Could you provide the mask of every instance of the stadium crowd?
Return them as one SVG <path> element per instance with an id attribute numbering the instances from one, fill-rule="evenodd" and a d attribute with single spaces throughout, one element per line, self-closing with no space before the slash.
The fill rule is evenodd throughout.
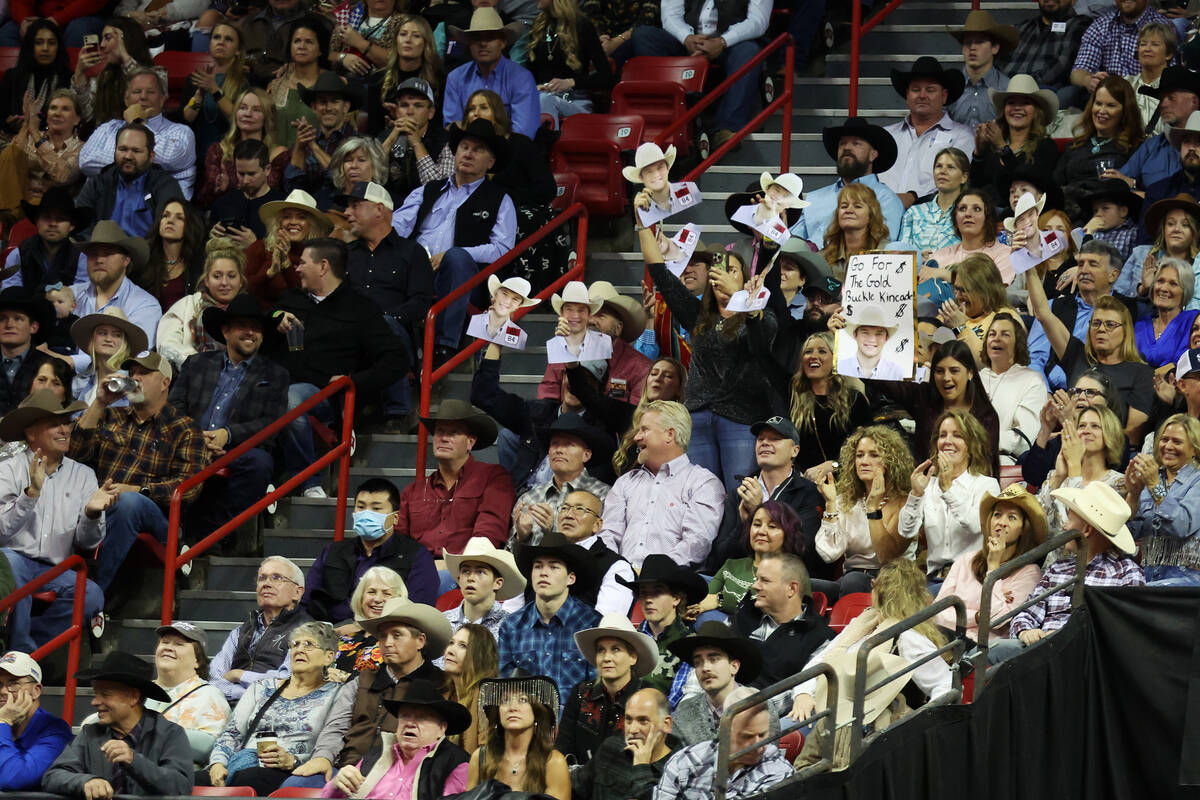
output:
<path id="1" fill-rule="evenodd" d="M 1146 1 L 1040 0 L 1019 27 L 975 10 L 949 32 L 962 45 L 961 69 L 924 56 L 890 74 L 904 118 L 885 127 L 852 117 L 822 132 L 837 179 L 805 195 L 801 176 L 765 174 L 736 201 L 777 203 L 792 237 L 778 247 L 740 221 L 733 244 L 697 248 L 673 270 L 661 224 L 643 224 L 675 168 L 676 150 L 643 143 L 626 171 L 646 281 L 636 300 L 605 281 L 569 282 L 549 302 L 567 358 L 548 364 L 534 400 L 505 389 L 504 347 L 494 339 L 474 362 L 469 402 L 446 399 L 425 419 L 435 468 L 405 487 L 374 477 L 353 488 L 353 537 L 326 545 L 307 573 L 283 555 L 263 552 L 253 588 L 257 607 L 209 654 L 205 630 L 185 619 L 158 629 L 154 663 L 110 647 L 83 673 L 95 712 L 77 733 L 41 707 L 43 668 L 29 655 L 68 626 L 74 595 L 73 572 L 49 582 L 58 599 L 43 609 L 24 599 L 11 612 L 0 670 L 0 791 L 42 790 L 91 800 L 121 794 L 188 794 L 193 786 L 310 787 L 329 797 L 494 797 L 509 789 L 570 798 L 710 799 L 721 710 L 817 661 L 838 664 L 873 634 L 952 594 L 968 607 L 968 638 L 990 630 L 992 662 L 1014 657 L 1066 625 L 1070 598 L 1051 594 L 1000 626 L 978 618 L 985 576 L 1065 530 L 1083 537 L 994 585 L 993 620 L 1073 576 L 1076 548 L 1085 548 L 1089 586 L 1200 585 L 1200 74 L 1188 68 L 1196 30 L 1184 10 Z M 0 561 L 19 588 L 78 551 L 90 558 L 84 613 L 98 625 L 139 532 L 166 542 L 171 494 L 208 464 L 343 376 L 355 382 L 362 428 L 408 435 L 414 428 L 413 388 L 428 309 L 554 217 L 553 131 L 564 117 L 596 110 L 632 56 L 702 55 L 730 74 L 759 51 L 773 10 L 768 0 L 532 0 L 202 2 L 11 0 L 0 43 L 21 51 L 0 82 L 0 222 L 26 236 L 6 253 L 0 298 Z M 313 429 L 304 415 L 185 495 L 183 542 L 201 539 L 317 460 Z M 896 323 L 841 308 L 841 289 L 853 256 L 880 250 L 916 253 L 916 380 L 898 380 L 880 354 Z M 528 306 L 573 263 L 569 237 L 548 237 L 437 317 L 433 364 L 459 352 L 472 313 Z M 802 724 L 826 703 L 816 680 L 733 718 L 733 749 Z M 937 657 L 871 697 L 869 722 L 877 729 L 952 689 L 951 663 Z M 810 738 L 794 760 L 770 743 L 732 762 L 727 796 L 753 795 L 813 761 L 823 730 L 804 727 Z M 750 70 L 715 106 L 706 130 L 715 148 L 756 113 L 760 69 Z M 904 632 L 883 657 L 916 662 L 956 635 L 952 612 Z M 209 53 L 174 94 L 154 52 Z M 853 593 L 869 593 L 871 607 L 835 633 L 821 609 Z M 792 32 L 806 54 L 825 0 L 794 0 Z M 766 288 L 766 308 L 731 310 L 733 295 Z M 319 473 L 298 488 L 304 498 L 326 497 Z M 851 335 L 858 358 L 837 359 L 835 338 Z M 443 612 L 434 606 L 455 586 L 462 600 Z M 312 414 L 331 423 L 338 412 L 326 400 Z M 495 445 L 496 464 L 471 454 Z"/>

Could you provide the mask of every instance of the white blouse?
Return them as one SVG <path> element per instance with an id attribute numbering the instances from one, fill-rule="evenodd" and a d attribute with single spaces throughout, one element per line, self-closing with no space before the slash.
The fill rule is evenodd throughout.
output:
<path id="1" fill-rule="evenodd" d="M 944 494 L 937 479 L 931 479 L 924 495 L 919 497 L 910 494 L 899 515 L 899 532 L 902 537 L 916 541 L 920 530 L 924 528 L 928 550 L 927 571 L 931 575 L 948 566 L 961 554 L 978 550 L 982 544 L 981 522 L 979 508 L 985 491 L 997 496 L 1000 492 L 998 481 L 990 476 L 965 472 L 956 478 Z"/>
<path id="2" fill-rule="evenodd" d="M 849 509 L 840 509 L 836 522 L 823 519 L 821 526 L 815 538 L 815 545 L 818 553 L 825 562 L 830 563 L 845 555 L 844 569 L 874 570 L 882 566 L 875 553 L 864 500 L 860 499 Z M 916 543 L 915 538 L 901 557 L 911 558 L 915 555 Z"/>
<path id="3" fill-rule="evenodd" d="M 1040 428 L 1040 413 L 1048 398 L 1048 393 L 1043 375 L 1027 366 L 1013 365 L 1003 373 L 996 373 L 989 367 L 982 368 L 978 374 L 982 385 L 999 418 L 999 433 L 1000 463 L 1006 466 L 1016 464 L 1016 458 L 1026 452 L 1037 436 Z"/>

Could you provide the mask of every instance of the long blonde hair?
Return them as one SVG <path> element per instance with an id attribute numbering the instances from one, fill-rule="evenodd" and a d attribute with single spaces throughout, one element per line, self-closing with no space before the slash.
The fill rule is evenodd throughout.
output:
<path id="1" fill-rule="evenodd" d="M 248 85 L 246 78 L 247 73 L 246 64 L 246 51 L 244 35 L 240 27 L 232 22 L 223 20 L 213 25 L 212 32 L 221 27 L 230 28 L 235 34 L 238 42 L 235 55 L 228 69 L 224 74 L 224 79 L 221 88 L 223 94 L 232 98 L 240 96 Z"/>
<path id="2" fill-rule="evenodd" d="M 632 423 L 630 427 L 623 436 L 612 459 L 614 470 L 617 475 L 623 474 L 629 465 L 627 455 L 633 444 L 633 439 L 640 425 L 641 418 L 649 401 L 646 395 L 646 383 L 649 379 L 649 369 L 646 378 L 643 383 L 641 396 L 633 414 Z M 665 362 L 671 364 L 677 375 L 680 386 L 678 396 L 674 399 L 681 403 L 686 400 L 687 369 L 678 359 L 663 356 L 654 360 L 651 365 L 651 371 L 657 364 Z"/>
<path id="3" fill-rule="evenodd" d="M 966 444 L 968 458 L 966 472 L 976 475 L 992 475 L 992 457 L 988 434 L 972 413 L 951 409 L 947 409 L 938 416 L 932 427 L 929 452 L 938 453 L 937 444 L 942 426 L 946 420 L 954 420 Z"/>
<path id="4" fill-rule="evenodd" d="M 396 33 L 389 45 L 389 54 L 382 86 L 382 96 L 387 98 L 388 92 L 401 82 L 398 51 L 395 40 L 404 25 L 411 23 L 419 28 L 424 43 L 421 62 L 420 77 L 430 84 L 436 95 L 441 96 L 443 89 L 442 63 L 436 47 L 434 34 L 428 22 L 422 16 L 410 14 L 400 14 L 395 29 Z"/>
<path id="5" fill-rule="evenodd" d="M 262 141 L 266 146 L 269 153 L 279 145 L 275 132 L 275 109 L 270 97 L 264 89 L 249 87 L 237 94 L 233 103 L 234 114 L 227 132 L 219 144 L 223 161 L 232 160 L 236 146 L 242 139 L 242 134 L 237 124 L 236 117 L 237 110 L 245 96 L 252 94 L 256 96 L 261 104 L 264 118 L 262 133 Z"/>
<path id="6" fill-rule="evenodd" d="M 1125 362 L 1146 363 L 1137 347 L 1133 321 L 1128 309 L 1121 301 L 1110 295 L 1106 295 L 1098 298 L 1093 307 L 1093 319 L 1095 311 L 1111 311 L 1117 313 L 1124 335 L 1120 350 L 1121 361 Z M 1089 330 L 1085 340 L 1085 352 L 1090 364 L 1100 364 L 1099 358 L 1093 348 L 1091 331 L 1089 323 Z"/>
<path id="7" fill-rule="evenodd" d="M 927 577 L 911 559 L 897 558 L 881 567 L 874 581 L 872 589 L 872 607 L 876 609 L 882 619 L 901 621 L 923 610 L 931 604 L 933 599 L 927 589 Z M 930 618 L 912 629 L 929 639 L 936 648 L 946 644 L 946 638 Z M 949 652 L 942 656 L 949 662 L 951 656 Z"/>
<path id="8" fill-rule="evenodd" d="M 276 273 L 281 273 L 291 266 L 290 254 L 293 244 L 282 230 L 282 214 L 275 214 L 264 241 L 265 250 L 270 258 L 270 265 Z M 312 219 L 310 215 L 308 222 L 309 229 L 306 239 L 312 238 Z"/>
<path id="9" fill-rule="evenodd" d="M 579 10 L 575 0 L 552 0 L 549 8 L 541 11 L 533 22 L 530 33 L 530 42 L 535 43 L 542 41 L 544 37 L 549 40 L 549 49 L 560 45 L 565 54 L 567 67 L 577 72 L 581 67 L 580 49 L 578 28 Z M 531 46 L 528 53 L 528 59 L 531 64 L 535 61 L 537 47 Z M 556 22 L 552 33 L 550 29 L 552 20 Z"/>
<path id="10" fill-rule="evenodd" d="M 805 374 L 802 366 L 798 365 L 797 370 L 791 382 L 791 398 L 790 413 L 793 424 L 800 430 L 808 430 L 816 434 L 816 417 L 817 397 L 812 389 L 812 383 Z M 855 393 L 861 394 L 861 385 L 854 379 L 844 377 L 834 371 L 829 378 L 829 391 L 825 396 L 832 411 L 831 423 L 834 428 L 843 428 L 848 427 Z M 823 331 L 811 335 L 805 340 L 801 349 L 802 354 L 815 339 L 825 343 L 832 355 L 834 351 L 834 340 L 831 332 Z"/>

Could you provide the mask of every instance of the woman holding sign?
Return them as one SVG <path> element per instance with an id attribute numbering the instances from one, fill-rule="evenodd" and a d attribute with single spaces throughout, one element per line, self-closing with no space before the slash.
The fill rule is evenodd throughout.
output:
<path id="1" fill-rule="evenodd" d="M 750 434 L 749 425 L 772 416 L 770 385 L 754 354 L 769 352 L 777 327 L 776 315 L 769 309 L 747 313 L 729 311 L 726 307 L 732 294 L 744 288 L 753 294 L 762 287 L 764 272 L 752 278 L 746 265 L 733 255 L 709 267 L 709 282 L 699 299 L 666 266 L 654 231 L 635 222 L 645 263 L 656 288 L 681 327 L 689 332 L 692 353 L 688 376 L 691 387 L 685 404 L 692 415 L 693 428 L 688 458 L 721 478 L 729 491 L 741 483 L 736 474 L 747 474 L 755 464 L 755 437 Z M 650 196 L 641 191 L 635 199 L 635 211 L 649 208 Z"/>

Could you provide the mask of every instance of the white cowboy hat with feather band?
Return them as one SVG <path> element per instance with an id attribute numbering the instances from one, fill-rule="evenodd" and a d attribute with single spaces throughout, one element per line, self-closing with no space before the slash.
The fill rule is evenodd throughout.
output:
<path id="1" fill-rule="evenodd" d="M 802 209 L 808 207 L 810 203 L 802 199 L 803 189 L 803 183 L 801 178 L 793 173 L 785 173 L 773 178 L 769 172 L 763 172 L 760 176 L 760 185 L 764 194 L 771 185 L 777 185 L 789 193 L 791 197 L 779 202 L 780 207 Z"/>
<path id="2" fill-rule="evenodd" d="M 461 554 L 453 554 L 444 549 L 443 553 L 447 569 L 452 576 L 456 576 L 463 562 L 476 562 L 484 564 L 491 568 L 504 582 L 500 590 L 496 591 L 496 600 L 504 601 L 520 595 L 528 583 L 518 570 L 513 554 L 506 550 L 497 549 L 492 542 L 485 537 L 472 537 L 467 542 Z"/>
<path id="3" fill-rule="evenodd" d="M 628 617 L 622 614 L 610 613 L 603 616 L 598 626 L 578 631 L 574 635 L 575 641 L 581 653 L 593 666 L 597 666 L 596 644 L 600 639 L 609 638 L 620 640 L 628 645 L 638 657 L 632 668 L 633 674 L 639 677 L 643 677 L 649 674 L 656 668 L 659 654 L 657 644 L 651 637 L 637 631 Z"/>
<path id="4" fill-rule="evenodd" d="M 520 296 L 522 308 L 537 306 L 541 301 L 530 297 L 531 285 L 526 279 L 518 277 L 509 277 L 502 281 L 494 274 L 488 278 L 488 288 L 490 296 L 494 297 L 499 289 L 503 288 Z"/>
<path id="5" fill-rule="evenodd" d="M 564 303 L 576 303 L 589 306 L 591 314 L 598 312 L 603 305 L 604 301 L 598 298 L 594 300 L 590 297 L 587 286 L 582 281 L 570 281 L 564 287 L 561 294 L 555 293 L 551 298 L 551 306 L 556 314 L 560 314 Z"/>
<path id="6" fill-rule="evenodd" d="M 622 174 L 627 180 L 633 183 L 643 183 L 641 173 L 644 168 L 660 161 L 665 161 L 669 170 L 673 165 L 676 159 L 676 147 L 670 144 L 665 152 L 656 144 L 652 142 L 647 142 L 640 145 L 635 152 L 635 165 L 623 167 Z"/>

